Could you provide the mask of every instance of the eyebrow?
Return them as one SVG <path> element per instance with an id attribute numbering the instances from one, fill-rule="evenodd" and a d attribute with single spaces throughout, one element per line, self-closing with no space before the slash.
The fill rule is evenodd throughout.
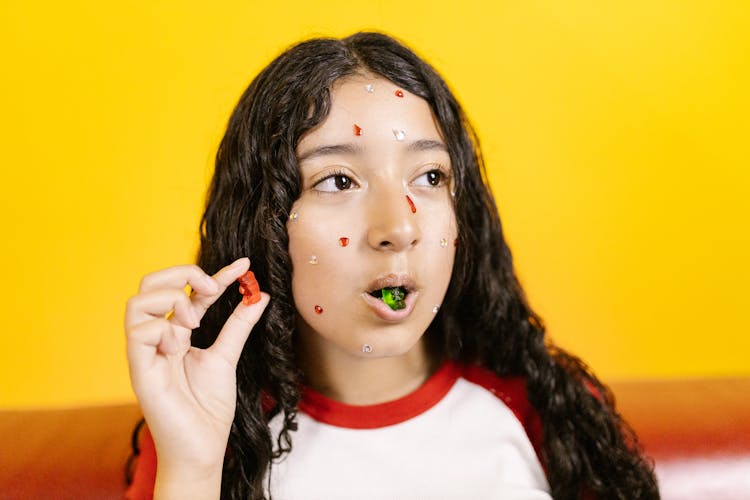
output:
<path id="1" fill-rule="evenodd" d="M 414 141 L 407 145 L 407 150 L 415 152 L 437 150 L 445 152 L 449 152 L 446 144 L 441 141 L 432 140 L 426 139 Z"/>
<path id="2" fill-rule="evenodd" d="M 306 160 L 319 157 L 343 154 L 344 155 L 356 155 L 362 151 L 362 147 L 351 143 L 341 144 L 326 145 L 311 149 L 299 156 L 298 161 L 300 163 Z M 444 152 L 448 152 L 447 146 L 441 141 L 426 139 L 422 139 L 408 143 L 406 149 L 410 152 L 417 152 L 437 150 Z"/>
<path id="3" fill-rule="evenodd" d="M 312 158 L 341 154 L 353 155 L 361 152 L 362 148 L 359 146 L 349 143 L 350 144 L 342 144 L 326 145 L 315 148 L 299 156 L 298 163 Z"/>

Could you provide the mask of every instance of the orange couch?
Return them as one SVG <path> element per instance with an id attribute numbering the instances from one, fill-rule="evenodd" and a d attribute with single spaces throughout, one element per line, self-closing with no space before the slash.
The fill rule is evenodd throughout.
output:
<path id="1" fill-rule="evenodd" d="M 655 461 L 663 498 L 667 500 L 712 499 L 750 499 L 750 378 L 659 382 L 651 381 L 612 384 L 620 411 L 639 434 L 646 451 Z M 0 410 L 0 499 L 121 499 L 125 489 L 125 464 L 129 455 L 131 432 L 140 415 L 136 404 L 62 410 Z"/>

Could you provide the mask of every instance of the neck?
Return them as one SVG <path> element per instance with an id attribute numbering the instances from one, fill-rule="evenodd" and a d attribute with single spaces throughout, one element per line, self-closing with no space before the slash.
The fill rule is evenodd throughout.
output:
<path id="1" fill-rule="evenodd" d="M 369 405 L 395 400 L 412 392 L 421 386 L 433 372 L 436 367 L 428 355 L 422 338 L 411 350 L 401 355 L 377 358 L 370 358 L 352 355 L 317 339 L 311 339 L 301 334 L 298 354 L 308 385 L 325 396 L 340 402 L 353 405 Z"/>

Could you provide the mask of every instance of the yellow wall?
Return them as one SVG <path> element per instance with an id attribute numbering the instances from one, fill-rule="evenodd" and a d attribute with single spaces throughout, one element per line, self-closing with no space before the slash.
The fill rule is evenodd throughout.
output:
<path id="1" fill-rule="evenodd" d="M 121 318 L 125 302 L 143 273 L 193 259 L 198 219 L 215 149 L 232 106 L 253 75 L 285 46 L 313 34 L 344 35 L 361 28 L 379 28 L 404 38 L 444 73 L 473 118 L 483 142 L 492 181 L 521 278 L 554 339 L 587 359 L 604 378 L 750 375 L 748 315 L 750 179 L 749 164 L 750 15 L 747 1 L 713 2 L 631 0 L 627 2 L 553 1 L 448 2 L 416 0 L 305 2 L 204 2 L 27 2 L 5 0 L 0 7 L 0 94 L 2 175 L 0 202 L 3 218 L 0 375 L 0 407 L 105 403 L 133 400 L 127 376 Z"/>

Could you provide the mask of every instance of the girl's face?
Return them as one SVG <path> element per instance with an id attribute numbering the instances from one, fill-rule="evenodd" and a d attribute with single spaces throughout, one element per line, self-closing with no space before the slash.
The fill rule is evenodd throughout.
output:
<path id="1" fill-rule="evenodd" d="M 293 264 L 292 290 L 298 315 L 298 328 L 301 335 L 327 350 L 351 356 L 371 358 L 404 355 L 417 345 L 441 304 L 449 284 L 455 255 L 456 223 L 451 198 L 451 164 L 449 154 L 427 103 L 380 77 L 357 76 L 338 81 L 333 87 L 331 111 L 323 123 L 304 136 L 297 148 L 303 186 L 301 197 L 294 203 L 288 224 L 289 251 Z M 396 294 L 392 309 L 380 296 Z M 405 294 L 403 301 L 398 300 L 398 293 Z"/>

